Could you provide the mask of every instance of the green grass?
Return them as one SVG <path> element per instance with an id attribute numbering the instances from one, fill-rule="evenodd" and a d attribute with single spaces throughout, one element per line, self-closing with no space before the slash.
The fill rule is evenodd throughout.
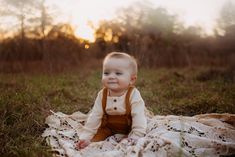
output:
<path id="1" fill-rule="evenodd" d="M 42 157 L 51 156 L 49 147 L 45 143 L 41 137 L 42 132 L 45 128 L 44 120 L 50 114 L 49 110 L 57 111 L 61 111 L 65 113 L 70 114 L 76 111 L 88 112 L 92 106 L 97 93 L 101 87 L 100 81 L 101 77 L 99 70 L 89 70 L 91 71 L 57 74 L 0 74 L 0 139 L 0 152 L 1 156 L 18 156 L 31 157 L 38 156 Z M 188 115 L 192 115 L 211 112 L 222 113 L 226 112 L 231 113 L 235 113 L 235 85 L 234 80 L 228 77 L 229 72 L 223 73 L 219 70 L 215 70 L 212 77 L 209 69 L 199 69 L 160 69 L 156 70 L 148 69 L 141 69 L 139 73 L 138 80 L 136 86 L 140 91 L 146 103 L 146 106 L 156 114 L 167 115 L 165 114 Z"/>

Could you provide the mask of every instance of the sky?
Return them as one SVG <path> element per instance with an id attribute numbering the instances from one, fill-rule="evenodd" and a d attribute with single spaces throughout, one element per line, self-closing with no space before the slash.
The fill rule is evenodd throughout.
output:
<path id="1" fill-rule="evenodd" d="M 70 23 L 74 27 L 76 35 L 79 37 L 87 39 L 91 41 L 94 40 L 94 30 L 89 25 L 89 23 L 92 23 L 94 27 L 97 27 L 100 20 L 107 20 L 112 19 L 115 15 L 117 9 L 121 7 L 126 7 L 137 1 L 145 2 L 146 1 L 150 2 L 156 7 L 163 7 L 167 9 L 171 14 L 177 14 L 180 20 L 183 21 L 186 27 L 190 26 L 195 25 L 201 26 L 205 31 L 209 35 L 213 33 L 213 29 L 216 25 L 216 20 L 219 16 L 219 12 L 224 3 L 230 0 L 46 0 L 47 5 L 51 6 L 55 6 L 59 12 L 55 20 L 57 22 L 61 22 Z"/>

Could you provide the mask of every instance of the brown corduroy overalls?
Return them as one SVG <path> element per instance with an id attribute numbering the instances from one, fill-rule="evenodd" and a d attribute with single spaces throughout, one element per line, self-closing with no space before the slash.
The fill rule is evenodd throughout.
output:
<path id="1" fill-rule="evenodd" d="M 97 132 L 91 140 L 92 142 L 96 142 L 104 140 L 108 137 L 115 134 L 123 134 L 127 135 L 130 133 L 132 125 L 131 109 L 130 102 L 130 94 L 134 87 L 129 87 L 125 98 L 126 110 L 126 114 L 124 115 L 108 115 L 105 110 L 107 102 L 108 90 L 109 89 L 105 88 L 103 90 L 102 104 L 103 112 L 104 113 L 102 119 L 101 125 Z"/>

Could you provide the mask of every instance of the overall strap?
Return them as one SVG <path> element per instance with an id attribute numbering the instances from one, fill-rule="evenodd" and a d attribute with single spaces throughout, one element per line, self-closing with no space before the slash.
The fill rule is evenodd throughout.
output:
<path id="1" fill-rule="evenodd" d="M 125 99 L 126 109 L 126 114 L 127 116 L 131 115 L 131 111 L 130 98 L 131 93 L 134 88 L 133 86 L 130 86 L 128 89 Z"/>
<path id="2" fill-rule="evenodd" d="M 107 88 L 104 88 L 103 91 L 102 103 L 103 113 L 106 115 L 107 114 L 105 109 L 106 107 L 107 102 L 108 90 Z"/>
<path id="3" fill-rule="evenodd" d="M 131 111 L 130 98 L 131 93 L 134 88 L 135 87 L 131 86 L 128 88 L 128 90 L 126 94 L 125 100 L 126 108 L 126 115 L 131 115 Z M 109 89 L 105 88 L 103 90 L 102 103 L 103 113 L 106 114 L 107 114 L 105 109 L 106 107 L 107 102 L 108 90 Z"/>

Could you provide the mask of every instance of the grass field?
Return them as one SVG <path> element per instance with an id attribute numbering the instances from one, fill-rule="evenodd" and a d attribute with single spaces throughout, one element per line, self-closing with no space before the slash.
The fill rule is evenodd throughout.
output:
<path id="1" fill-rule="evenodd" d="M 78 110 L 84 112 L 88 112 L 92 106 L 97 93 L 101 87 L 100 81 L 101 77 L 101 71 L 97 70 L 88 70 L 90 71 L 64 73 L 62 74 L 0 74 L 0 140 L 0 152 L 1 156 L 15 156 L 34 157 L 38 156 L 42 157 L 47 156 L 51 156 L 49 147 L 43 141 L 41 135 L 45 127 L 44 122 L 45 118 L 50 114 L 49 110 L 57 111 L 61 111 L 65 113 L 70 114 Z M 142 96 L 146 103 L 146 106 L 156 114 L 167 115 L 165 114 L 187 115 L 191 116 L 196 114 L 216 112 L 217 113 L 235 113 L 235 89 L 234 72 L 223 70 L 215 70 L 207 68 L 192 68 L 190 69 L 141 69 L 139 73 L 138 80 L 136 86 L 141 92 Z"/>

